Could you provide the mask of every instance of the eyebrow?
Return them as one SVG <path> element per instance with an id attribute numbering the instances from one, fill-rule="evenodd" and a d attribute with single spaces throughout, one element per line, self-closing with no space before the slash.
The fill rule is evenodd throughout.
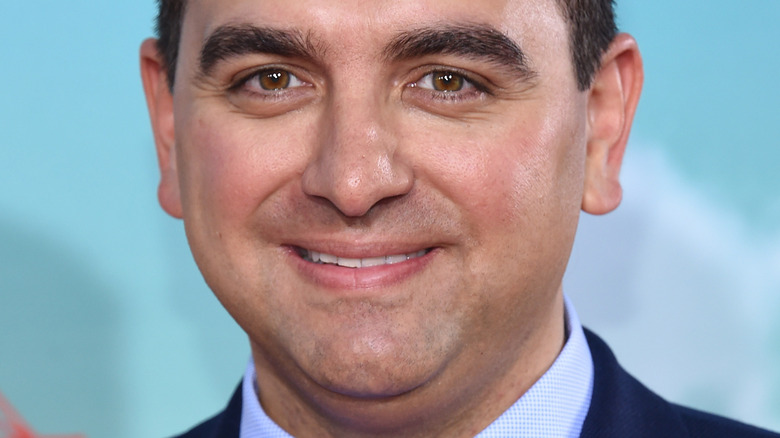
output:
<path id="1" fill-rule="evenodd" d="M 260 27 L 248 24 L 222 25 L 211 33 L 204 43 L 200 53 L 200 69 L 202 74 L 208 75 L 219 62 L 244 55 L 264 53 L 290 57 L 298 57 L 315 58 L 322 50 L 313 43 L 310 37 L 295 30 L 288 30 Z"/>
<path id="2" fill-rule="evenodd" d="M 525 54 L 517 44 L 508 37 L 491 26 L 478 24 L 450 24 L 411 30 L 400 33 L 387 44 L 383 52 L 387 61 L 396 61 L 417 58 L 432 55 L 454 55 L 477 59 L 484 59 L 499 66 L 518 72 L 524 77 L 533 78 L 536 74 L 530 65 Z M 299 31 L 255 26 L 251 24 L 227 24 L 219 27 L 207 37 L 200 53 L 200 70 L 202 75 L 208 75 L 219 62 L 235 57 L 252 54 L 272 54 L 289 57 L 299 57 L 311 59 L 323 58 L 324 49 L 313 42 L 310 34 L 306 35 Z"/>
<path id="3" fill-rule="evenodd" d="M 516 43 L 507 36 L 491 26 L 478 24 L 465 24 L 463 25 L 443 25 L 418 29 L 401 33 L 386 47 L 385 54 L 389 60 L 411 59 L 431 55 L 453 55 L 476 59 L 484 59 L 496 65 L 514 70 L 526 77 L 532 77 L 537 74 L 531 67 L 526 55 Z"/>

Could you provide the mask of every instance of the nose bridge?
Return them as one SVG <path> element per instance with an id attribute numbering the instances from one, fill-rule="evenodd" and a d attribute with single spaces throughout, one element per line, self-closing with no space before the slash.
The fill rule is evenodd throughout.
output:
<path id="1" fill-rule="evenodd" d="M 390 132 L 384 132 L 389 122 L 389 114 L 386 114 L 375 91 L 367 87 L 360 87 L 350 92 L 346 90 L 338 95 L 334 95 L 327 111 L 327 126 L 330 136 L 329 142 L 331 147 L 346 152 L 352 147 L 362 155 L 387 153 L 387 149 L 393 148 Z"/>
<path id="2" fill-rule="evenodd" d="M 393 127 L 393 114 L 382 94 L 369 84 L 334 88 L 321 115 L 317 149 L 303 176 L 303 190 L 310 195 L 326 198 L 345 215 L 354 217 L 366 214 L 375 204 L 383 199 L 401 195 L 409 191 L 413 182 L 411 168 L 404 162 Z M 351 85 L 362 82 L 356 79 Z"/>

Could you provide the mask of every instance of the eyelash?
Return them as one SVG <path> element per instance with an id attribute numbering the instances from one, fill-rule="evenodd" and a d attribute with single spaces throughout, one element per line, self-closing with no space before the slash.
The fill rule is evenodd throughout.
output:
<path id="1" fill-rule="evenodd" d="M 453 67 L 431 66 L 424 70 L 417 80 L 407 85 L 408 88 L 416 90 L 427 95 L 426 98 L 435 101 L 449 103 L 456 103 L 493 95 L 490 87 L 485 85 L 483 81 L 475 79 L 472 74 Z M 286 68 L 273 66 L 264 66 L 241 76 L 228 87 L 229 91 L 233 93 L 243 92 L 251 95 L 255 98 L 270 100 L 275 100 L 283 98 L 288 94 L 303 86 L 310 85 Z M 254 80 L 259 80 L 261 75 L 276 71 L 284 72 L 300 84 L 274 90 L 253 90 L 248 88 L 248 84 Z M 440 75 L 447 74 L 458 77 L 465 81 L 464 88 L 469 86 L 470 90 L 442 91 L 418 85 L 427 78 L 436 74 Z M 259 84 L 256 88 L 262 88 Z"/>
<path id="2" fill-rule="evenodd" d="M 269 99 L 279 98 L 282 94 L 291 92 L 293 90 L 309 84 L 301 79 L 287 68 L 271 66 L 266 66 L 241 76 L 228 87 L 228 90 L 232 92 L 239 92 L 243 91 L 262 98 Z M 262 91 L 251 90 L 247 89 L 248 84 L 254 80 L 259 80 L 261 75 L 279 71 L 286 73 L 293 79 L 301 84 L 299 85 L 291 85 L 275 90 L 265 90 L 258 86 Z"/>
<path id="3" fill-rule="evenodd" d="M 427 68 L 417 81 L 410 83 L 407 87 L 428 93 L 430 98 L 440 101 L 451 102 L 455 102 L 467 100 L 474 98 L 473 94 L 477 94 L 480 96 L 493 96 L 491 88 L 483 83 L 483 81 L 475 79 L 472 74 L 456 68 L 439 66 L 435 66 Z M 471 86 L 474 90 L 466 91 L 461 90 L 455 91 L 441 91 L 430 88 L 425 88 L 418 85 L 426 78 L 435 74 L 450 74 L 461 78 L 467 83 L 463 86 Z"/>

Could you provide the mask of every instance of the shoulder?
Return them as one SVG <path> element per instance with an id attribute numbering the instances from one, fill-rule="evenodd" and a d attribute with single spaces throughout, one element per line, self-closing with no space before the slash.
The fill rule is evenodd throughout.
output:
<path id="1" fill-rule="evenodd" d="M 690 438 L 724 438 L 728 437 L 755 438 L 771 437 L 780 438 L 780 434 L 773 433 L 718 416 L 670 403 L 646 387 L 622 368 L 607 345 L 595 334 L 586 329 L 586 335 L 594 363 L 594 384 L 591 405 L 583 427 L 582 437 L 602 438 L 631 436 L 637 438 L 671 437 Z"/>
<path id="2" fill-rule="evenodd" d="M 242 406 L 242 398 L 241 387 L 240 383 L 238 387 L 234 392 L 232 397 L 225 409 L 214 416 L 184 433 L 172 438 L 239 438 Z"/>
<path id="3" fill-rule="evenodd" d="M 195 438 L 218 437 L 217 429 L 217 425 L 220 421 L 223 413 L 220 413 L 185 432 L 171 438 Z"/>
<path id="4" fill-rule="evenodd" d="M 750 437 L 761 438 L 780 437 L 780 434 L 761 429 L 739 422 L 715 415 L 678 405 L 672 405 L 678 412 L 682 420 L 685 424 L 689 432 L 691 437 Z"/>

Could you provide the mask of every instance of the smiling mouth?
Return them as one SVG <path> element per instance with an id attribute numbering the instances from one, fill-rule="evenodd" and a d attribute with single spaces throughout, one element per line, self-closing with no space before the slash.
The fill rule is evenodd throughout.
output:
<path id="1" fill-rule="evenodd" d="M 396 264 L 424 256 L 432 250 L 432 248 L 425 249 L 412 253 L 372 257 L 366 258 L 347 258 L 297 247 L 295 250 L 303 259 L 309 262 L 319 264 L 325 264 L 350 268 L 362 268 Z"/>

